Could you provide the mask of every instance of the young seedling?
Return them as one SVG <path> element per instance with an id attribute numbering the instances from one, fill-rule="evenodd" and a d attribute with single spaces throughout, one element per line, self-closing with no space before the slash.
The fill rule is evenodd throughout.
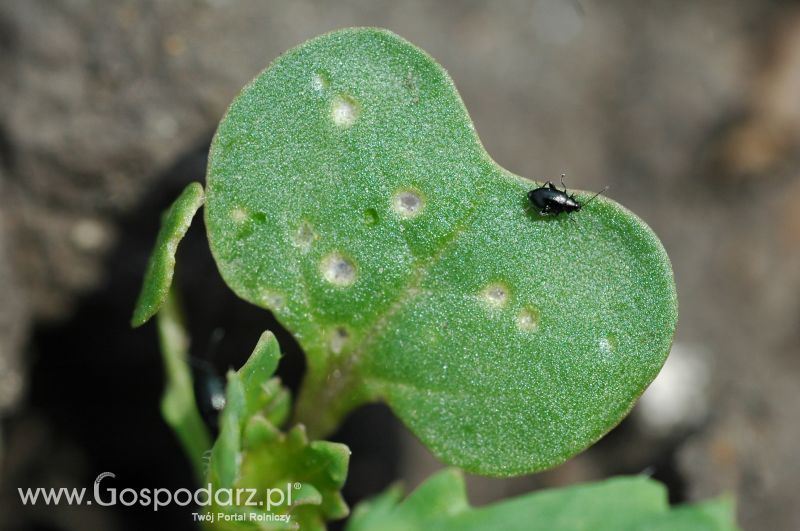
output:
<path id="1" fill-rule="evenodd" d="M 176 246 L 205 195 L 205 220 L 210 247 L 223 279 L 239 297 L 271 312 L 294 335 L 307 356 L 307 374 L 290 419 L 287 399 L 277 419 L 264 413 L 277 388 L 253 386 L 245 368 L 228 376 L 228 395 L 209 469 L 216 485 L 272 485 L 277 478 L 309 473 L 310 529 L 348 512 L 337 492 L 344 479 L 346 449 L 305 440 L 332 434 L 346 414 L 366 402 L 383 400 L 440 460 L 475 473 L 505 477 L 554 467 L 592 444 L 621 420 L 661 368 L 670 348 L 677 318 L 677 299 L 670 262 L 659 240 L 641 219 L 607 197 L 547 189 L 549 200 L 563 200 L 562 211 L 582 209 L 580 225 L 531 218 L 526 211 L 530 182 L 503 169 L 486 154 L 450 77 L 429 55 L 387 30 L 347 29 L 317 37 L 284 54 L 241 91 L 220 123 L 210 149 L 205 189 L 193 183 L 167 215 L 134 317 L 137 326 L 156 313 L 169 292 Z M 457 478 L 444 474 L 396 507 L 397 492 L 366 507 L 351 529 L 469 529 L 446 519 L 497 513 L 467 510 Z M 501 510 L 521 523 L 504 529 L 528 529 L 527 499 Z M 452 507 L 441 520 L 424 519 L 438 491 Z M 329 473 L 304 469 L 300 462 L 322 458 Z M 641 490 L 634 479 L 619 497 L 622 503 Z M 277 362 L 277 346 L 271 337 L 271 356 L 253 355 Z M 319 450 L 317 458 L 291 448 Z M 286 433 L 277 430 L 286 423 L 299 426 Z M 274 371 L 271 361 L 257 381 Z"/>
<path id="2" fill-rule="evenodd" d="M 677 315 L 675 287 L 669 261 L 657 237 L 640 219 L 610 199 L 599 197 L 582 210 L 580 227 L 530 219 L 524 208 L 531 182 L 503 170 L 485 152 L 450 78 L 428 55 L 389 31 L 357 28 L 324 35 L 291 50 L 253 80 L 231 104 L 212 141 L 207 172 L 205 218 L 212 253 L 226 282 L 241 298 L 271 311 L 295 336 L 306 354 L 308 370 L 294 416 L 315 436 L 329 435 L 353 407 L 382 399 L 441 460 L 476 473 L 512 476 L 552 467 L 590 445 L 620 421 L 659 370 L 669 352 Z"/>

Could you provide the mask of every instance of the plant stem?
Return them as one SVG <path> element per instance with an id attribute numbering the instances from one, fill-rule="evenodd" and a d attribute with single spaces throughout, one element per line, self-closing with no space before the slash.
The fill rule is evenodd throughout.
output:
<path id="1" fill-rule="evenodd" d="M 310 363 L 314 359 L 326 359 L 309 353 L 307 357 L 309 364 L 296 403 L 293 423 L 304 424 L 310 439 L 323 439 L 337 429 L 346 415 L 358 406 L 370 401 L 370 397 L 363 387 L 357 384 L 359 380 L 354 373 L 354 367 L 346 363 L 336 367 Z"/>
<path id="2" fill-rule="evenodd" d="M 178 300 L 173 287 L 157 316 L 158 329 L 166 380 L 166 384 L 161 404 L 162 416 L 176 434 L 193 468 L 198 484 L 205 484 L 204 456 L 212 444 L 210 436 L 197 407 L 194 392 L 191 371 L 187 362 L 189 341 L 183 322 L 182 314 Z"/>

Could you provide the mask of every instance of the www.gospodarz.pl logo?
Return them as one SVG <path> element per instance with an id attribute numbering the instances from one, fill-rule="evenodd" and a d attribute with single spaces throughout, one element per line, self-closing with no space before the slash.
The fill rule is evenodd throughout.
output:
<path id="1" fill-rule="evenodd" d="M 23 505 L 88 505 L 111 506 L 117 505 L 150 507 L 154 512 L 169 505 L 225 508 L 230 507 L 257 508 L 260 512 L 236 513 L 192 513 L 195 520 L 212 522 L 218 520 L 279 521 L 289 522 L 289 514 L 271 514 L 273 510 L 291 506 L 293 492 L 301 488 L 300 483 L 287 483 L 284 488 L 272 488 L 264 490 L 248 488 L 225 488 L 213 489 L 210 483 L 203 487 L 195 489 L 180 488 L 173 491 L 166 488 L 124 488 L 120 490 L 112 486 L 108 486 L 108 480 L 117 478 L 114 473 L 104 472 L 96 477 L 90 497 L 86 488 L 18 488 L 18 492 Z"/>

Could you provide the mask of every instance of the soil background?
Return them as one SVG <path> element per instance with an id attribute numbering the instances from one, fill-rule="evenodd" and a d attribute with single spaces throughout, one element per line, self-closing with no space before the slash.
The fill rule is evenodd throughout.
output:
<path id="1" fill-rule="evenodd" d="M 434 56 L 453 77 L 490 155 L 509 170 L 539 180 L 567 173 L 569 186 L 593 191 L 609 185 L 609 195 L 641 216 L 661 238 L 673 262 L 681 305 L 676 345 L 667 367 L 629 419 L 594 447 L 554 471 L 508 480 L 469 479 L 470 501 L 477 504 L 536 489 L 630 473 L 649 473 L 668 484 L 673 502 L 697 500 L 731 491 L 736 496 L 740 523 L 745 529 L 800 530 L 800 479 L 798 403 L 800 393 L 800 6 L 795 2 L 740 0 L 695 2 L 554 0 L 493 2 L 176 0 L 169 1 L 5 0 L 0 4 L 0 475 L 0 527 L 10 529 L 86 530 L 193 529 L 187 510 L 171 506 L 157 512 L 125 507 L 22 507 L 17 487 L 88 487 L 99 473 L 113 470 L 120 485 L 134 488 L 191 486 L 191 473 L 173 436 L 160 419 L 158 403 L 164 380 L 153 325 L 132 332 L 127 323 L 162 211 L 188 181 L 203 180 L 207 148 L 217 122 L 238 90 L 283 51 L 321 33 L 347 26 L 382 26 L 397 32 Z M 202 224 L 197 221 L 180 251 L 181 284 L 190 309 L 194 356 L 209 363 L 197 376 L 201 383 L 241 364 L 263 328 L 275 329 L 286 352 L 280 374 L 295 388 L 303 371 L 302 354 L 269 315 L 237 299 L 221 282 L 206 245 Z M 353 414 L 336 437 L 354 451 L 345 495 L 352 505 L 401 478 L 410 489 L 440 466 L 383 406 L 370 406 Z"/>

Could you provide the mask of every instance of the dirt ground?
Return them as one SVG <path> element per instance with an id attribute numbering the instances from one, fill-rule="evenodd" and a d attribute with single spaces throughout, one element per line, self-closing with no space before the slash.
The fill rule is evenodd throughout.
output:
<path id="1" fill-rule="evenodd" d="M 171 1 L 13 0 L 0 3 L 0 411 L 2 415 L 0 519 L 9 529 L 188 529 L 193 526 L 179 507 L 155 514 L 124 508 L 22 508 L 15 489 L 26 486 L 88 486 L 98 473 L 112 469 L 126 486 L 186 486 L 192 479 L 175 441 L 157 414 L 162 377 L 153 327 L 131 332 L 126 325 L 162 210 L 189 180 L 202 180 L 209 138 L 228 104 L 244 84 L 282 52 L 315 35 L 341 27 L 372 25 L 391 29 L 428 51 L 451 73 L 490 155 L 509 170 L 536 180 L 566 172 L 571 186 L 591 190 L 610 185 L 609 195 L 641 216 L 660 236 L 672 260 L 679 293 L 680 317 L 675 350 L 664 373 L 629 419 L 592 449 L 552 472 L 509 480 L 470 479 L 470 499 L 477 504 L 537 488 L 645 471 L 668 483 L 673 501 L 697 500 L 729 491 L 736 496 L 740 524 L 746 529 L 800 530 L 800 461 L 796 454 L 800 384 L 800 6 L 792 2 L 747 0 L 676 3 L 665 0 L 457 2 L 175 0 Z M 181 252 L 186 267 L 180 282 L 190 301 L 195 355 L 211 359 L 220 371 L 243 360 L 261 329 L 278 327 L 270 317 L 240 301 L 220 282 L 199 226 L 193 228 Z M 383 406 L 371 406 L 353 415 L 337 436 L 354 450 L 346 494 L 351 503 L 378 492 L 399 476 L 411 488 L 439 466 Z M 290 336 L 278 333 L 287 355 L 281 371 L 288 384 L 296 386 L 304 364 Z M 221 342 L 212 338 L 214 328 L 225 331 Z"/>

